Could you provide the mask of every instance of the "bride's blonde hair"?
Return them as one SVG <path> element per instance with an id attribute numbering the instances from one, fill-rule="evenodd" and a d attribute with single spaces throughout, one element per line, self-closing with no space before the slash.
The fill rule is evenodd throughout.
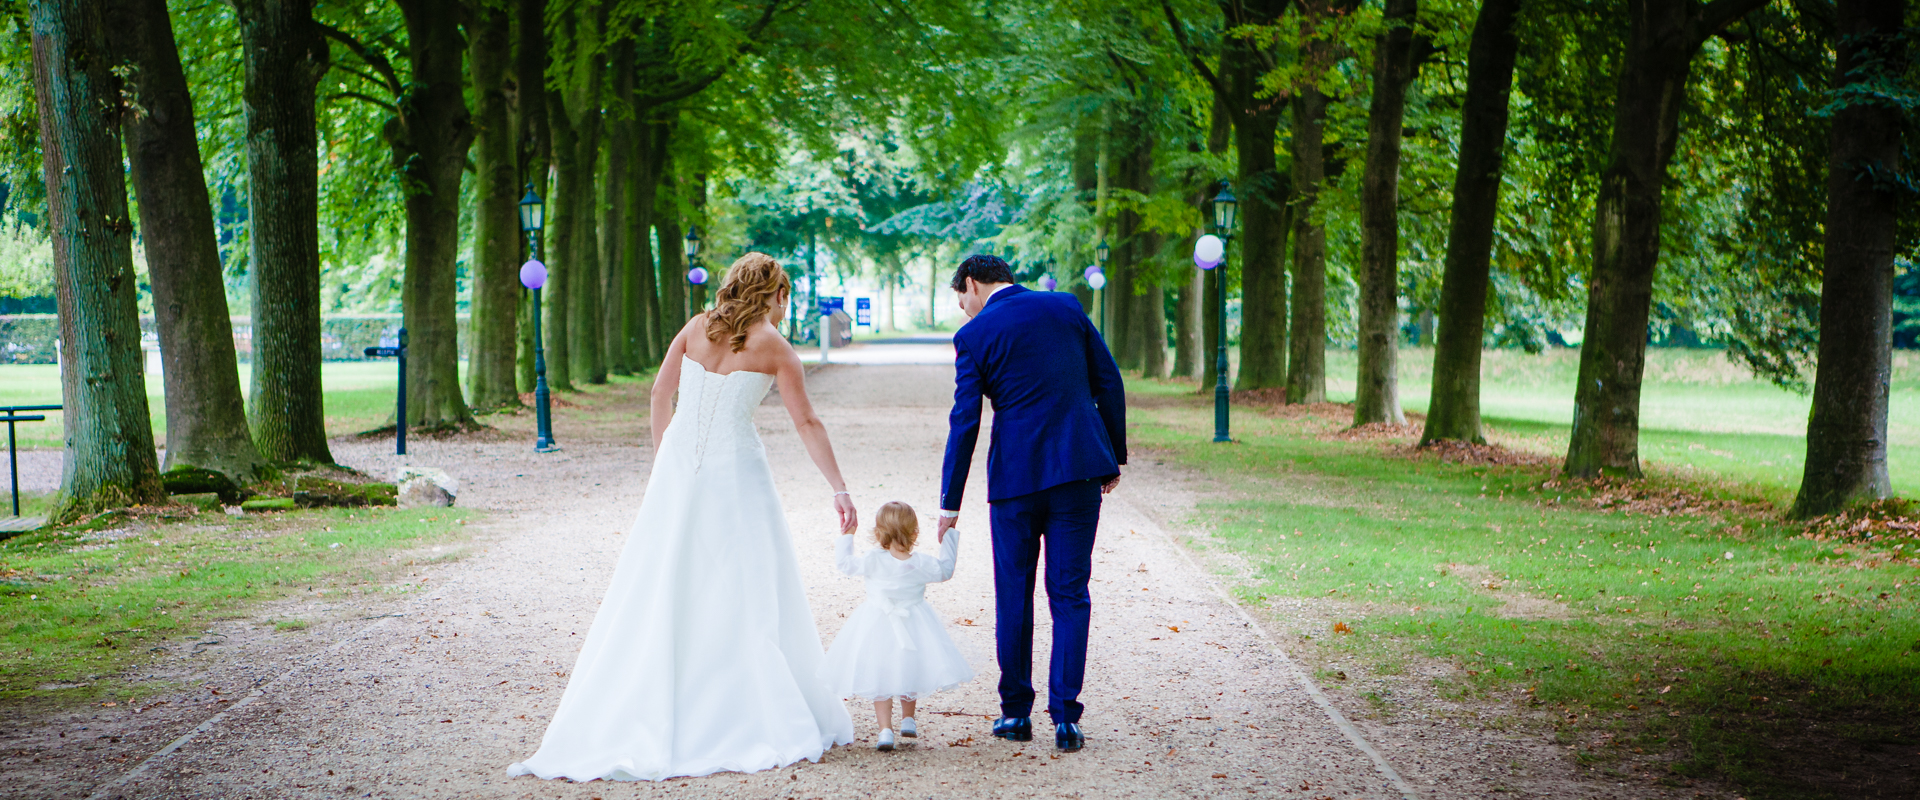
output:
<path id="1" fill-rule="evenodd" d="M 726 336 L 732 353 L 745 350 L 749 330 L 769 313 L 769 301 L 791 291 L 791 282 L 784 271 L 771 256 L 752 251 L 736 260 L 729 268 L 722 286 L 717 293 L 714 308 L 707 316 L 706 335 L 711 342 Z"/>
<path id="2" fill-rule="evenodd" d="M 911 551 L 917 539 L 918 531 L 918 520 L 914 509 L 904 502 L 894 501 L 882 506 L 876 514 L 874 532 L 875 539 L 882 548 L 892 550 L 897 543 L 903 549 Z"/>

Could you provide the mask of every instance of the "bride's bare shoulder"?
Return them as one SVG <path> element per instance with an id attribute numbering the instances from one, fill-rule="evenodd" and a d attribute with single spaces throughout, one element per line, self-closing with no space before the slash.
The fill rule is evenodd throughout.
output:
<path id="1" fill-rule="evenodd" d="M 771 373 L 776 372 L 778 367 L 790 359 L 795 358 L 795 351 L 783 336 L 770 324 L 757 325 L 749 330 L 744 355 L 748 355 L 760 371 Z"/>

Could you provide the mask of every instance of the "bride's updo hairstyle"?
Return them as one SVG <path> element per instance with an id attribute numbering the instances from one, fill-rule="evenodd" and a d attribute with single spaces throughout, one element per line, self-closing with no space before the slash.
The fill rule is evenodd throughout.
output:
<path id="1" fill-rule="evenodd" d="M 716 296 L 714 310 L 708 312 L 706 334 L 710 341 L 716 341 L 725 336 L 733 353 L 745 350 L 749 330 L 769 314 L 769 301 L 791 290 L 790 279 L 774 259 L 763 253 L 751 252 L 738 259 L 729 267 L 724 281 Z"/>
<path id="2" fill-rule="evenodd" d="M 906 503 L 895 501 L 884 504 L 876 514 L 874 533 L 877 543 L 883 548 L 891 550 L 897 545 L 911 552 L 917 540 L 918 530 L 918 520 L 914 509 Z"/>

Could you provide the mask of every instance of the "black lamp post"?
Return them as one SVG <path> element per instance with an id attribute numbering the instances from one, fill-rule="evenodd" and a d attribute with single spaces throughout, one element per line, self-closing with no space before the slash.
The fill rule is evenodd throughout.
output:
<path id="1" fill-rule="evenodd" d="M 1226 303 L 1227 294 L 1226 244 L 1230 242 L 1236 220 L 1237 201 L 1230 189 L 1230 185 L 1223 182 L 1222 190 L 1213 200 L 1215 232 L 1223 240 L 1221 257 L 1216 278 L 1218 289 L 1216 308 L 1218 322 L 1217 341 L 1215 401 L 1216 433 L 1214 439 L 1216 443 L 1230 442 L 1229 427 L 1229 401 Z"/>
<path id="2" fill-rule="evenodd" d="M 1095 250 L 1095 269 L 1092 275 L 1088 276 L 1091 288 L 1098 292 L 1097 303 L 1100 312 L 1099 329 L 1103 338 L 1106 334 L 1105 323 L 1107 314 L 1104 290 L 1107 280 L 1104 271 L 1104 266 L 1107 262 L 1110 254 L 1109 246 L 1102 238 Z"/>
<path id="3" fill-rule="evenodd" d="M 690 225 L 687 233 L 684 238 L 684 247 L 688 265 L 687 279 L 690 286 L 689 299 L 691 306 L 685 315 L 689 318 L 705 308 L 704 287 L 708 279 L 707 271 L 697 265 L 697 257 L 701 241 L 696 226 Z"/>
<path id="4" fill-rule="evenodd" d="M 547 278 L 547 269 L 539 260 L 539 234 L 544 224 L 544 207 L 542 199 L 534 190 L 532 184 L 527 184 L 525 194 L 519 203 L 520 221 L 528 242 L 530 259 L 520 270 L 521 282 L 534 293 L 532 313 L 536 380 L 534 389 L 537 424 L 535 452 L 552 452 L 560 449 L 552 435 L 550 409 L 550 392 L 547 382 L 542 329 L 541 291 Z"/>

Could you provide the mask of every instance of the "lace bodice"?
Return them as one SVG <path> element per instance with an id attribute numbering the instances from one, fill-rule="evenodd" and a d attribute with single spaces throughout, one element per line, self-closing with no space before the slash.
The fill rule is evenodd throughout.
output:
<path id="1" fill-rule="evenodd" d="M 753 411 L 767 395 L 775 380 L 771 374 L 739 370 L 722 375 L 709 372 L 697 361 L 683 355 L 678 404 L 666 435 L 662 447 L 677 448 L 690 459 L 692 468 L 697 471 L 715 454 L 729 454 L 743 447 L 758 451 L 762 447 L 752 420 Z"/>

